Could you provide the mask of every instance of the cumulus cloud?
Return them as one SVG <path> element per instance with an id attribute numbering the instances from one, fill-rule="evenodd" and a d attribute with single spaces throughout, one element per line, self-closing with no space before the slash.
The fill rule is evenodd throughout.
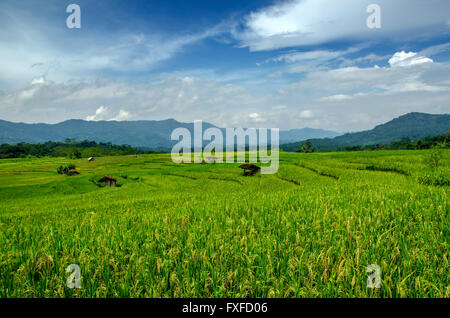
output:
<path id="1" fill-rule="evenodd" d="M 88 121 L 124 121 L 129 119 L 132 117 L 129 112 L 126 111 L 121 109 L 117 115 L 112 115 L 111 112 L 108 107 L 102 106 L 101 106 L 96 110 L 94 115 L 87 116 L 86 119 Z"/>
<path id="2" fill-rule="evenodd" d="M 305 81 L 294 86 L 312 89 L 318 91 L 320 87 L 323 90 L 335 91 L 337 93 L 320 98 L 323 101 L 342 101 L 354 97 L 358 97 L 372 92 L 379 93 L 393 92 L 418 91 L 433 91 L 444 90 L 448 88 L 440 79 L 433 80 L 431 74 L 440 74 L 441 70 L 449 67 L 444 64 L 435 65 L 432 59 L 419 55 L 414 52 L 397 52 L 390 58 L 388 67 L 380 67 L 376 65 L 372 67 L 365 68 L 353 66 L 340 68 L 329 70 L 320 70 L 308 73 Z M 344 94 L 347 92 L 352 92 L 352 94 Z"/>
<path id="3" fill-rule="evenodd" d="M 111 119 L 111 121 L 124 121 L 128 120 L 132 117 L 130 113 L 124 110 L 120 110 L 118 115 Z"/>
<path id="4" fill-rule="evenodd" d="M 368 68 L 350 67 L 331 70 L 324 72 L 318 72 L 309 75 L 314 82 L 319 80 L 323 82 L 332 80 L 336 83 L 334 87 L 339 89 L 340 93 L 319 98 L 320 102 L 341 102 L 368 96 L 382 95 L 386 96 L 400 93 L 413 92 L 431 92 L 448 91 L 449 89 L 445 82 L 440 79 L 431 80 L 432 74 L 439 74 L 442 68 L 446 69 L 449 65 L 444 65 L 434 66 L 432 59 L 419 55 L 414 52 L 407 52 L 396 52 L 389 60 L 389 67 L 380 67 L 376 65 Z M 343 94 L 344 91 L 351 92 L 349 94 Z M 356 90 L 359 92 L 352 92 Z"/>
<path id="5" fill-rule="evenodd" d="M 180 78 L 168 77 L 164 81 L 147 84 L 131 84 L 115 81 L 70 81 L 63 83 L 52 82 L 47 85 L 39 85 L 29 86 L 16 91 L 8 91 L 0 95 L 0 108 L 2 112 L 2 118 L 29 122 L 33 121 L 56 122 L 71 118 L 81 118 L 89 120 L 129 120 L 134 118 L 160 120 L 170 118 L 191 122 L 196 119 L 201 119 L 220 125 L 236 125 L 240 126 L 261 121 L 258 117 L 249 117 L 249 109 L 268 109 L 277 103 L 270 96 L 254 95 L 242 86 L 184 77 Z M 39 110 L 52 108 L 51 116 Z M 98 105 L 108 105 L 99 107 Z"/>
<path id="6" fill-rule="evenodd" d="M 158 120 L 174 118 L 185 123 L 200 119 L 222 127 L 274 127 L 285 129 L 306 127 L 325 128 L 340 131 L 367 129 L 398 116 L 413 111 L 436 113 L 450 113 L 448 102 L 450 98 L 450 63 L 433 62 L 416 63 L 429 58 L 421 53 L 393 52 L 386 60 L 393 59 L 391 64 L 381 67 L 363 67 L 313 68 L 292 84 L 282 83 L 272 91 L 263 86 L 251 89 L 247 86 L 202 79 L 191 76 L 168 77 L 158 82 L 140 84 L 109 80 L 57 82 L 45 79 L 45 85 L 38 77 L 34 83 L 15 91 L 7 90 L 0 94 L 0 108 L 2 112 L 2 119 L 29 122 L 56 122 L 71 118 L 83 118 L 89 120 L 128 120 L 139 119 Z M 407 63 L 407 67 L 398 66 Z"/>
<path id="7" fill-rule="evenodd" d="M 429 40 L 448 34 L 448 16 L 450 0 L 376 0 L 382 11 L 382 29 L 368 30 L 366 8 L 373 0 L 284 0 L 248 14 L 238 29 L 226 23 L 193 32 L 186 29 L 182 35 L 120 29 L 108 29 L 107 33 L 100 28 L 68 37 L 65 28 L 54 27 L 54 19 L 39 6 L 31 6 L 25 10 L 12 2 L 0 2 L 0 110 L 2 119 L 29 122 L 56 122 L 72 118 L 92 120 L 158 120 L 172 118 L 187 122 L 199 119 L 221 126 L 236 127 L 267 126 L 287 129 L 309 126 L 343 131 L 365 129 L 410 111 L 449 112 L 450 65 L 439 54 L 450 51 L 450 42 L 411 52 L 407 43 L 418 38 Z M 189 69 L 155 74 L 154 69 L 165 70 L 163 63 L 205 39 L 227 33 L 230 28 L 235 41 L 225 44 L 246 47 L 253 51 L 287 48 L 281 52 L 253 54 L 262 58 L 255 69 L 242 69 L 241 64 L 225 72 L 216 68 L 196 70 Z M 370 51 L 371 45 L 384 38 L 403 39 L 401 48 L 386 52 L 386 48 Z M 348 49 L 332 43 L 353 43 Z M 173 65 L 184 65 L 185 59 L 180 59 Z M 425 43 L 419 41 L 412 47 L 420 47 Z"/>
<path id="8" fill-rule="evenodd" d="M 100 106 L 96 111 L 94 115 L 88 116 L 86 118 L 87 121 L 95 121 L 106 120 L 106 116 L 108 115 L 108 108 L 104 106 Z"/>
<path id="9" fill-rule="evenodd" d="M 394 54 L 392 58 L 388 61 L 391 67 L 404 67 L 409 66 L 426 63 L 433 63 L 433 60 L 427 57 L 422 56 L 418 56 L 416 52 L 410 52 L 406 53 L 405 51 L 401 51 Z"/>

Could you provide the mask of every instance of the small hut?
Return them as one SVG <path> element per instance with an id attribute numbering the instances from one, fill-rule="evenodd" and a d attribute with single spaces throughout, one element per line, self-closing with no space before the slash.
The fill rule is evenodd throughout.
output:
<path id="1" fill-rule="evenodd" d="M 261 168 L 253 164 L 244 164 L 238 167 L 244 170 L 244 176 L 252 176 L 256 174 Z"/>
<path id="2" fill-rule="evenodd" d="M 106 176 L 104 177 L 97 182 L 101 183 L 105 183 L 105 186 L 108 187 L 116 187 L 117 185 L 118 179 L 108 176 Z"/>
<path id="3" fill-rule="evenodd" d="M 88 160 L 90 162 L 92 162 L 96 159 L 93 157 L 89 157 Z"/>

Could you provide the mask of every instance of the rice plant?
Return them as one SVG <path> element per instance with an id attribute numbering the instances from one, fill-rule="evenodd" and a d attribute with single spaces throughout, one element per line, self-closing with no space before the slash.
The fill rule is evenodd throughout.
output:
<path id="1" fill-rule="evenodd" d="M 448 183 L 434 180 L 449 180 L 450 170 L 450 152 L 443 149 L 438 172 L 439 179 L 426 178 L 427 168 L 423 161 L 428 151 L 388 151 L 349 153 L 312 154 L 282 153 L 278 174 L 244 177 L 238 164 L 173 164 L 169 155 L 124 156 L 99 158 L 91 164 L 82 160 L 56 158 L 0 160 L 0 297 L 449 297 L 449 233 Z M 381 288 L 367 288 L 367 267 L 373 264 L 380 266 Z M 80 288 L 70 288 L 67 281 L 72 272 L 65 271 L 73 264 L 80 267 Z M 117 178 L 122 186 L 114 188 L 100 187 L 95 182 L 106 175 Z M 70 177 L 56 173 L 57 166 L 75 164 L 80 175 Z M 409 173 L 403 174 L 391 169 L 360 169 L 367 166 L 396 168 Z"/>

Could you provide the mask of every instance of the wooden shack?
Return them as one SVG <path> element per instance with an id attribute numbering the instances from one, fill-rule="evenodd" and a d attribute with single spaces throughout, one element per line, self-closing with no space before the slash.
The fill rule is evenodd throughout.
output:
<path id="1" fill-rule="evenodd" d="M 108 176 L 106 176 L 104 177 L 97 182 L 101 183 L 105 183 L 105 186 L 108 187 L 116 187 L 117 185 L 118 179 Z"/>

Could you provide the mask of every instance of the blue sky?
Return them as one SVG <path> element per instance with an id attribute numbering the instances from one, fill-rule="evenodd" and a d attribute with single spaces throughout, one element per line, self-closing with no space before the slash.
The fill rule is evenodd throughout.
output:
<path id="1" fill-rule="evenodd" d="M 450 2 L 446 0 L 341 0 L 303 0 L 275 1 L 263 0 L 157 1 L 29 0 L 19 1 L 5 0 L 0 3 L 0 118 L 13 121 L 53 123 L 73 118 L 92 120 L 157 120 L 171 118 L 187 122 L 200 119 L 217 125 L 233 127 L 322 128 L 340 131 L 353 131 L 367 129 L 409 112 L 450 113 Z M 81 7 L 81 29 L 66 28 L 66 7 L 73 2 Z M 381 29 L 367 28 L 368 4 L 377 3 L 381 10 Z"/>

